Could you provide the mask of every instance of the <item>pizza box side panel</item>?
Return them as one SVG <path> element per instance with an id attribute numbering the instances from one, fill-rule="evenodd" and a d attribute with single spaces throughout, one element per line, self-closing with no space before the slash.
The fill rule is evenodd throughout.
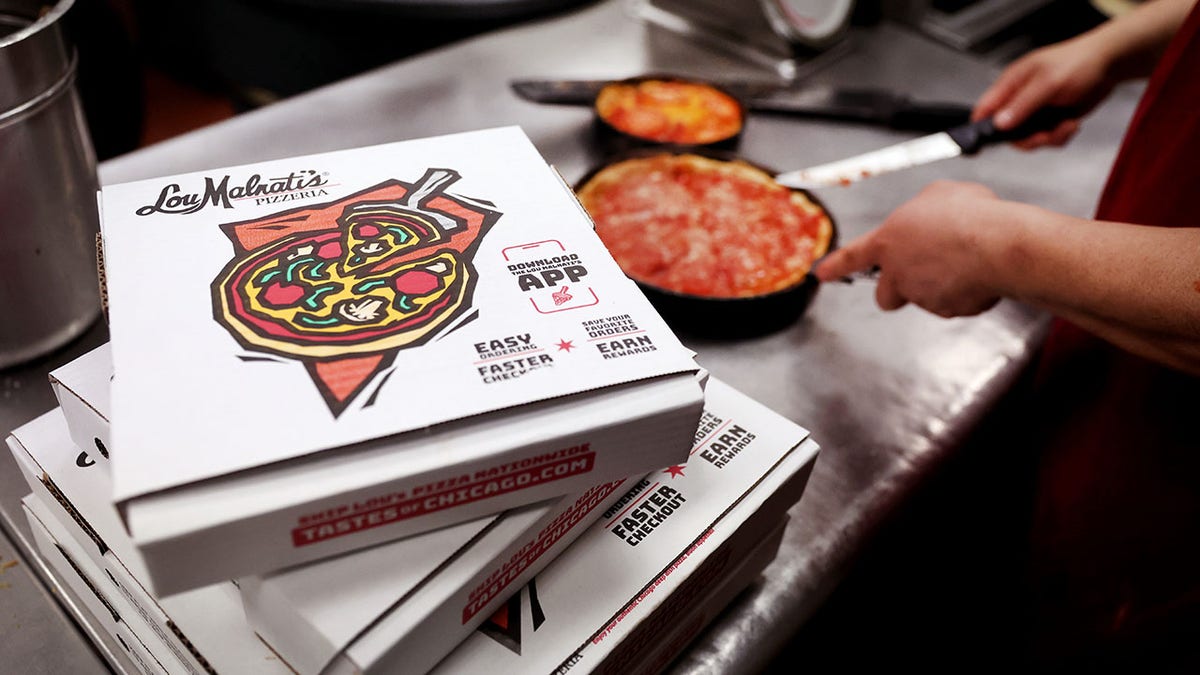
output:
<path id="1" fill-rule="evenodd" d="M 306 673 L 321 671 L 361 635 L 376 629 L 381 620 L 398 606 L 409 602 L 426 585 L 444 586 L 461 582 L 446 572 L 450 565 L 486 564 L 505 549 L 560 511 L 560 499 L 512 510 L 486 522 L 486 526 L 458 536 L 462 526 L 393 542 L 347 555 L 298 566 L 267 575 L 245 578 L 239 583 L 244 605 L 254 627 L 278 653 Z M 432 547 L 424 543 L 430 538 L 436 539 Z"/>
<path id="2" fill-rule="evenodd" d="M 666 605 L 673 616 L 688 609 L 688 601 L 694 602 L 734 579 L 738 579 L 744 563 L 768 550 L 772 558 L 778 544 L 764 547 L 781 528 L 778 515 L 759 509 L 747 521 L 720 525 L 661 570 L 635 563 L 639 552 L 608 551 L 599 556 L 586 539 L 578 543 L 590 556 L 577 555 L 557 560 L 536 577 L 538 624 L 535 628 L 528 586 L 516 602 L 510 600 L 508 621 L 520 621 L 520 631 L 505 638 L 496 626 L 473 633 L 432 671 L 437 674 L 508 672 L 552 673 L 563 664 L 584 673 L 603 668 L 613 651 L 627 650 L 620 660 L 627 665 L 630 651 L 641 649 L 630 641 L 660 641 L 665 627 L 653 620 Z M 578 583 L 602 567 L 615 565 L 626 573 L 619 582 L 599 588 Z M 618 608 L 611 613 L 588 611 L 598 603 Z M 624 553 L 619 559 L 613 553 Z"/>
<path id="3" fill-rule="evenodd" d="M 123 525 L 111 517 L 113 510 L 109 502 L 112 488 L 110 476 L 95 477 L 91 462 L 101 465 L 98 453 L 75 451 L 59 441 L 39 443 L 46 451 L 42 461 L 51 467 L 51 474 L 62 476 L 62 488 L 69 498 L 82 501 L 80 509 L 90 514 L 105 514 L 97 520 L 104 537 L 116 540 L 118 559 L 132 563 L 131 570 L 138 579 L 148 579 L 149 575 L 141 558 L 129 541 Z M 109 400 L 107 396 L 98 396 L 92 401 L 81 401 L 65 391 L 63 400 L 79 403 L 73 416 L 69 407 L 63 410 L 75 444 L 84 439 L 99 438 L 107 449 L 109 434 Z M 301 478 L 304 489 L 287 483 L 274 490 L 290 508 L 314 512 L 336 508 L 359 499 L 365 501 L 387 491 L 376 486 L 319 503 L 300 505 L 291 500 L 313 494 L 315 485 L 336 469 L 328 464 L 323 464 Z M 80 388 L 95 394 L 110 380 L 112 371 L 111 352 L 102 346 L 59 370 L 64 385 L 91 384 Z M 603 460 L 612 466 L 641 466 L 641 471 L 678 461 L 682 456 L 682 447 L 673 456 L 668 443 L 653 443 L 651 448 L 640 451 L 620 437 L 612 444 L 623 453 Z M 220 510 L 213 505 L 223 500 L 206 493 L 195 497 L 206 504 L 206 509 L 197 510 L 189 505 L 180 513 L 164 513 L 164 520 L 178 526 L 188 526 L 196 513 L 215 514 Z M 253 504 L 230 506 L 233 512 L 241 516 L 254 507 L 262 508 L 270 502 L 269 483 L 255 477 L 253 493 L 248 497 Z M 445 445 L 465 447 L 482 447 L 484 443 L 468 438 L 445 440 Z M 506 431 L 501 426 L 479 431 L 484 437 L 494 440 Z M 524 414 L 514 419 L 515 423 L 529 427 L 537 416 Z M 381 466 L 360 471 L 370 477 L 381 476 L 389 467 Z M 575 414 L 567 413 L 567 424 L 580 417 L 593 418 L 588 408 Z M 481 504 L 473 510 L 480 514 L 494 512 L 501 509 Z M 581 477 L 574 484 L 581 488 L 596 481 Z M 657 432 L 671 434 L 670 427 L 656 423 Z M 684 411 L 680 424 L 695 426 L 685 417 L 694 413 Z M 555 496 L 566 488 L 545 491 L 545 496 Z M 601 479 L 610 474 L 615 477 L 620 471 L 601 471 Z M 469 515 L 465 513 L 448 520 L 455 523 Z M 311 560 L 328 554 L 322 552 L 314 552 Z M 371 541 L 387 540 L 381 535 Z M 332 463 L 337 466 L 342 461 L 335 458 Z M 432 525 L 420 525 L 425 529 L 431 529 Z M 395 464 L 389 458 L 384 464 Z M 552 424 L 542 423 L 547 430 Z"/>
<path id="4" fill-rule="evenodd" d="M 69 565 L 63 551 L 57 548 L 57 542 L 41 519 L 50 517 L 37 512 L 36 502 L 26 496 L 22 504 L 41 558 L 56 572 L 61 582 L 69 588 L 104 629 L 111 633 L 120 618 L 113 616 L 115 610 L 106 596 L 101 595 L 96 579 L 84 578 L 81 567 L 79 572 Z"/>
<path id="5" fill-rule="evenodd" d="M 200 654 L 204 655 L 217 672 L 255 673 L 286 675 L 295 671 L 277 655 L 255 634 L 246 617 L 237 587 L 231 582 L 223 582 L 161 600 L 162 606 L 170 620 L 191 642 Z"/>
<path id="6" fill-rule="evenodd" d="M 291 672 L 254 633 L 247 621 L 234 585 L 227 581 L 197 589 L 160 601 L 150 595 L 141 581 L 133 577 L 127 568 L 110 551 L 104 558 L 104 569 L 118 590 L 145 621 L 152 634 L 143 636 L 146 644 L 160 643 L 174 654 L 177 659 L 189 665 L 189 672 L 204 673 L 210 668 L 218 672 L 283 674 Z M 213 616 L 223 617 L 220 621 L 209 620 Z"/>
<path id="7" fill-rule="evenodd" d="M 80 451 L 79 461 L 98 465 L 102 471 L 111 474 L 110 460 L 108 455 L 108 449 L 111 445 L 110 426 L 107 419 L 100 415 L 95 409 L 66 386 L 57 381 L 52 381 L 51 386 L 60 407 L 64 414 L 72 442 Z"/>
<path id="8" fill-rule="evenodd" d="M 32 491 L 47 504 L 53 506 L 60 520 L 76 522 L 90 540 L 87 548 L 97 559 L 112 546 L 109 541 L 119 541 L 124 535 L 123 527 L 105 491 L 109 484 L 108 475 L 97 463 L 88 463 L 69 437 L 61 409 L 56 408 L 15 430 L 9 438 L 10 450 Z"/>
<path id="9" fill-rule="evenodd" d="M 200 652 L 190 648 L 170 629 L 170 621 L 156 603 L 132 577 L 107 544 L 112 538 L 104 540 L 105 550 L 97 548 L 95 539 L 84 528 L 88 522 L 78 520 L 64 510 L 60 501 L 47 501 L 47 497 L 54 498 L 49 492 L 34 492 L 42 506 L 42 515 L 54 518 L 56 527 L 86 555 L 90 576 L 100 579 L 107 594 L 117 596 L 124 600 L 123 617 L 136 612 L 145 628 L 137 633 L 138 638 L 154 653 L 169 652 L 180 665 L 181 672 L 198 674 L 205 672 L 204 663 L 206 659 Z M 229 649 L 234 645 L 222 645 L 223 650 Z"/>
<path id="10" fill-rule="evenodd" d="M 87 586 L 85 580 L 73 569 L 55 546 L 53 538 L 29 509 L 24 509 L 37 549 L 34 553 L 41 565 L 42 570 L 63 593 L 62 599 L 70 614 L 82 625 L 87 627 L 91 638 L 100 640 L 107 638 L 116 643 L 103 645 L 101 651 L 107 662 L 115 671 L 124 675 L 135 673 L 150 675 L 158 672 L 151 664 L 153 659 L 143 645 L 137 642 L 127 628 L 114 621 L 107 609 Z M 100 635 L 92 635 L 90 631 L 96 631 Z"/>
<path id="11" fill-rule="evenodd" d="M 696 370 L 688 355 L 634 285 L 619 270 L 548 166 L 520 130 L 510 128 L 327 154 L 109 188 L 104 191 L 105 241 L 114 365 L 121 376 L 113 382 L 113 444 L 121 448 L 113 467 L 117 500 L 471 415 L 656 375 Z M 455 330 L 421 344 L 387 352 L 363 386 L 370 390 L 339 411 L 323 395 L 310 370 L 333 354 L 291 353 L 308 347 L 279 338 L 270 349 L 236 336 L 220 324 L 223 271 L 235 254 L 234 242 L 220 227 L 279 212 L 276 204 L 213 206 L 184 214 L 153 209 L 161 190 L 196 191 L 209 180 L 249 181 L 248 172 L 267 178 L 305 172 L 328 173 L 324 194 L 301 206 L 332 202 L 391 178 L 411 182 L 432 166 L 453 167 L 462 177 L 448 191 L 491 203 L 503 214 L 479 240 L 470 257 L 478 278 L 473 291 L 477 318 L 459 317 Z M 532 287 L 514 258 L 524 247 L 548 242 L 561 256 L 534 250 L 535 261 L 577 255 L 587 277 L 577 276 L 564 312 L 548 294 L 564 290 Z M 529 375 L 500 383 L 487 380 L 477 345 L 526 337 L 541 349 Z M 628 339 L 649 341 L 633 358 L 607 358 L 599 346 L 587 346 L 586 322 L 628 315 L 641 332 Z M 559 343 L 588 347 L 558 354 Z M 555 367 L 533 368 L 548 356 Z M 169 452 L 171 462 L 155 461 Z"/>
<path id="12" fill-rule="evenodd" d="M 600 560 L 609 556 L 623 563 L 591 567 L 573 583 L 597 595 L 610 588 L 620 587 L 633 569 L 641 569 L 643 578 L 649 579 L 689 546 L 718 520 L 743 518 L 774 494 L 784 480 L 809 469 L 816 449 L 799 443 L 807 433 L 773 414 L 747 404 L 742 396 L 728 397 L 731 390 L 715 380 L 710 385 L 706 419 L 713 431 L 698 443 L 682 477 L 665 471 L 620 513 L 613 514 L 604 521 L 606 526 L 588 535 L 592 548 L 586 555 L 583 548 L 567 551 L 566 556 Z M 645 504 L 655 497 L 669 505 L 676 501 L 666 489 L 678 491 L 683 500 L 669 518 L 645 535 L 638 528 L 640 518 L 653 518 Z M 755 437 L 736 454 L 714 451 L 714 442 L 738 426 L 748 433 L 737 432 L 742 438 Z M 587 609 L 609 617 L 617 608 L 605 600 Z M 800 495 L 791 489 L 784 500 L 789 507 Z M 706 453 L 723 465 L 703 459 Z M 766 475 L 768 488 L 758 488 Z M 638 551 L 638 555 L 627 558 L 627 551 Z M 782 458 L 786 458 L 785 466 L 777 466 Z"/>
<path id="13" fill-rule="evenodd" d="M 679 383 L 684 391 L 691 387 L 696 399 L 676 402 L 676 409 L 639 419 L 623 416 L 627 421 L 584 433 L 571 425 L 571 411 L 564 411 L 556 438 L 550 429 L 541 429 L 549 440 L 493 456 L 489 461 L 443 468 L 416 481 L 377 482 L 368 490 L 338 496 L 336 503 L 291 503 L 304 492 L 284 482 L 275 484 L 264 477 L 237 498 L 270 504 L 275 492 L 283 504 L 273 512 L 249 514 L 230 508 L 227 519 L 198 524 L 189 514 L 221 515 L 219 508 L 235 503 L 217 482 L 196 493 L 145 497 L 130 504 L 126 513 L 156 593 L 163 596 L 223 579 L 264 572 L 314 560 L 465 521 L 572 492 L 582 492 L 593 485 L 683 461 L 689 451 L 685 441 L 695 428 L 700 404 L 698 386 L 685 380 Z M 144 525 L 143 516 L 173 529 L 152 541 L 143 537 L 155 528 Z M 320 482 L 320 474 L 296 473 L 297 482 Z"/>
<path id="14" fill-rule="evenodd" d="M 713 581 L 715 587 L 705 593 L 689 597 L 684 587 L 696 576 L 689 577 L 654 615 L 638 622 L 620 642 L 617 649 L 595 670 L 600 673 L 619 673 L 633 675 L 653 675 L 662 671 L 681 654 L 728 605 L 754 582 L 777 555 L 786 523 L 782 523 L 750 552 L 735 570 L 724 578 Z"/>
<path id="15" fill-rule="evenodd" d="M 268 645 L 270 649 L 299 673 L 319 673 L 337 646 L 306 617 L 300 614 L 285 612 L 275 612 L 272 608 L 286 606 L 290 599 L 279 595 L 274 588 L 261 587 L 256 579 L 247 577 L 239 581 L 239 592 L 242 597 L 245 617 L 257 635 Z"/>
<path id="16" fill-rule="evenodd" d="M 512 594 L 565 550 L 621 496 L 631 482 L 631 478 L 595 486 L 582 495 L 561 500 L 553 512 L 542 518 L 496 554 L 459 559 L 439 576 L 439 583 L 425 585 L 418 594 L 382 619 L 377 626 L 350 645 L 342 658 L 331 664 L 331 673 L 356 672 L 355 667 L 374 673 L 389 673 L 411 668 L 415 672 L 426 672 L 449 653 Z"/>
<path id="17" fill-rule="evenodd" d="M 137 636 L 125 624 L 117 624 L 111 635 L 118 641 L 118 645 L 123 649 L 125 654 L 132 659 L 138 672 L 148 675 L 152 675 L 159 672 L 158 665 L 153 659 L 151 653 L 142 640 Z"/>
<path id="18" fill-rule="evenodd" d="M 695 560 L 690 564 L 685 560 L 666 569 L 595 636 L 584 642 L 576 653 L 584 671 L 603 673 L 625 673 L 639 670 L 639 663 L 646 650 L 656 644 L 664 644 L 666 632 L 673 629 L 696 630 L 696 626 L 686 626 L 672 622 L 671 617 L 681 617 L 705 595 L 715 593 L 729 580 L 738 580 L 745 563 L 757 553 L 775 555 L 783 530 L 780 517 L 766 510 L 759 509 L 741 523 L 719 523 L 709 536 L 719 541 L 711 550 L 693 553 Z"/>
<path id="19" fill-rule="evenodd" d="M 277 573 L 241 578 L 238 585 L 247 616 L 257 632 L 292 664 L 303 671 L 317 672 L 340 650 L 401 600 L 435 578 L 440 568 L 455 557 L 468 554 L 494 529 L 502 515 L 478 520 L 370 548 L 330 560 L 290 568 Z"/>
<path id="20" fill-rule="evenodd" d="M 89 463 L 90 453 L 86 458 L 70 439 L 62 409 L 55 409 L 14 431 L 10 440 L 10 446 L 32 489 L 62 514 L 61 521 L 76 520 L 92 539 L 99 555 L 110 547 L 119 558 L 139 576 L 145 569 L 111 501 L 111 477 L 98 463 Z M 47 485 L 44 478 L 48 478 L 54 490 Z"/>
<path id="21" fill-rule="evenodd" d="M 591 639 L 574 657 L 590 672 L 610 674 L 636 673 L 646 675 L 659 672 L 671 662 L 738 593 L 751 583 L 776 556 L 788 521 L 788 508 L 799 499 L 814 464 L 816 444 L 809 438 L 798 449 L 798 456 L 806 450 L 812 452 L 802 466 L 788 474 L 781 472 L 780 481 L 766 482 L 756 490 L 768 496 L 759 503 L 754 513 L 738 526 L 726 545 L 735 551 L 729 556 L 732 561 L 745 561 L 724 581 L 710 578 L 720 574 L 719 552 L 711 554 L 719 560 L 704 559 L 688 577 L 661 578 L 653 584 L 666 591 L 652 601 L 625 608 L 619 616 L 629 612 L 622 620 L 605 628 L 603 640 Z M 683 616 L 687 603 L 680 599 L 701 592 L 690 587 L 717 587 L 687 617 Z M 674 633 L 660 635 L 664 622 L 679 617 L 669 624 Z M 731 523 L 724 520 L 714 528 L 713 537 Z M 740 551 L 746 546 L 754 546 L 752 551 Z M 632 623 L 623 628 L 620 623 Z"/>
<path id="22" fill-rule="evenodd" d="M 48 513 L 79 546 L 94 567 L 110 574 L 116 589 L 145 620 L 148 626 L 181 661 L 189 662 L 193 670 L 203 669 L 202 661 L 206 661 L 219 671 L 233 668 L 240 672 L 280 672 L 269 651 L 252 633 L 241 614 L 241 605 L 233 585 L 227 581 L 188 592 L 163 601 L 153 597 L 138 576 L 146 574 L 135 548 L 119 524 L 108 497 L 111 484 L 108 474 L 95 465 L 77 462 L 78 451 L 66 437 L 61 415 L 52 411 L 46 415 L 46 423 L 18 431 L 24 444 L 19 441 L 11 449 L 27 482 Z M 208 623 L 207 615 L 214 612 L 235 617 L 219 623 Z"/>
<path id="23" fill-rule="evenodd" d="M 761 512 L 775 523 L 797 498 L 818 451 L 804 431 L 715 380 L 709 383 L 707 411 L 700 432 L 709 429 L 697 443 L 683 476 L 673 478 L 663 471 L 660 482 L 673 481 L 686 501 L 648 536 L 636 537 L 630 519 L 637 521 L 636 511 L 659 489 L 652 484 L 643 486 L 636 499 L 619 502 L 622 512 L 609 513 L 539 579 L 539 595 L 544 603 L 559 602 L 567 621 L 545 626 L 529 640 L 566 641 L 543 652 L 533 648 L 530 654 L 546 654 L 547 662 L 522 660 L 520 667 L 536 673 L 551 670 L 578 648 L 580 643 L 620 611 L 625 602 L 668 567 L 681 553 L 692 547 L 710 531 L 717 533 L 735 530 L 744 521 Z M 712 445 L 725 435 L 733 439 L 755 436 L 735 454 L 736 441 L 719 450 Z M 720 544 L 721 537 L 710 535 L 699 548 L 700 557 Z M 564 575 L 557 588 L 564 589 L 556 599 L 552 587 L 554 577 Z M 726 434 L 736 424 L 749 433 Z M 583 596 L 592 599 L 582 606 L 572 598 Z M 702 459 L 707 451 L 713 460 Z"/>
<path id="24" fill-rule="evenodd" d="M 28 516 L 40 523 L 52 539 L 55 548 L 60 549 L 58 558 L 46 556 L 55 563 L 64 561 L 100 602 L 104 609 L 109 609 L 116 615 L 111 623 L 106 623 L 111 632 L 117 624 L 124 624 L 135 636 L 153 634 L 151 630 L 142 617 L 125 599 L 103 571 L 92 562 L 82 548 L 66 531 L 41 500 L 34 498 L 28 498 L 22 502 Z M 138 641 L 153 659 L 147 663 L 155 667 L 155 672 L 176 673 L 193 672 L 190 667 L 179 661 L 169 649 L 165 649 L 162 645 L 146 644 L 139 639 Z M 68 571 L 59 565 L 57 568 L 64 577 Z M 97 611 L 95 607 L 89 606 L 92 611 Z M 42 551 L 45 555 L 51 551 Z M 79 595 L 79 589 L 73 588 Z"/>
<path id="25" fill-rule="evenodd" d="M 113 375 L 110 344 L 105 343 L 50 373 L 50 379 L 53 391 L 65 415 L 72 440 L 80 450 L 86 452 L 89 460 L 101 465 L 105 471 L 110 471 L 108 452 L 111 445 L 110 427 L 108 417 L 111 406 L 110 383 Z"/>

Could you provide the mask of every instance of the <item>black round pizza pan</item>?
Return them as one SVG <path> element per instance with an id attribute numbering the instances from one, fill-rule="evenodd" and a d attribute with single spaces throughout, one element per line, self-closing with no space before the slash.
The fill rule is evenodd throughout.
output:
<path id="1" fill-rule="evenodd" d="M 706 296 L 684 293 L 660 287 L 631 277 L 671 328 L 681 333 L 699 337 L 729 339 L 755 337 L 782 330 L 795 322 L 805 311 L 817 293 L 820 284 L 811 269 L 801 281 L 779 290 L 759 295 L 731 297 Z M 643 149 L 625 153 L 591 169 L 575 185 L 576 193 L 603 169 L 624 160 L 663 154 L 695 154 L 725 161 L 740 160 L 773 176 L 779 173 L 730 153 L 691 150 Z M 838 227 L 835 219 L 825 204 L 806 189 L 788 188 L 804 195 L 828 215 L 831 226 L 830 239 L 825 254 L 837 247 Z"/>

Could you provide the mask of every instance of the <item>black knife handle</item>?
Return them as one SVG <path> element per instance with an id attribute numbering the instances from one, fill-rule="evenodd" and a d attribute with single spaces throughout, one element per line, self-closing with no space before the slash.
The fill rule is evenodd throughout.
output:
<path id="1" fill-rule="evenodd" d="M 1004 131 L 996 129 L 992 118 L 987 118 L 949 130 L 948 134 L 962 149 L 964 154 L 973 154 L 986 145 L 1024 139 L 1035 133 L 1054 129 L 1063 121 L 1080 117 L 1078 110 L 1062 107 L 1045 107 L 1037 111 L 1015 128 Z"/>
<path id="2" fill-rule="evenodd" d="M 923 103 L 904 100 L 899 102 L 888 120 L 888 124 L 892 129 L 933 133 L 969 124 L 972 106 L 950 103 Z"/>

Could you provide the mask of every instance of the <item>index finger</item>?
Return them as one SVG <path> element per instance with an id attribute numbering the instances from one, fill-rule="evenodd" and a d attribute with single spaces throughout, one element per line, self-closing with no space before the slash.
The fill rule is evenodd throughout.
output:
<path id="1" fill-rule="evenodd" d="M 1018 62 L 1007 68 L 979 98 L 976 103 L 972 115 L 973 121 L 993 116 L 1010 101 L 1032 76 L 1032 70 L 1026 64 Z"/>
<path id="2" fill-rule="evenodd" d="M 814 270 L 814 274 L 820 281 L 825 282 L 838 279 L 856 271 L 868 269 L 875 265 L 878 261 L 874 259 L 873 239 L 871 234 L 867 234 L 852 241 L 844 247 L 834 250 L 818 261 Z"/>

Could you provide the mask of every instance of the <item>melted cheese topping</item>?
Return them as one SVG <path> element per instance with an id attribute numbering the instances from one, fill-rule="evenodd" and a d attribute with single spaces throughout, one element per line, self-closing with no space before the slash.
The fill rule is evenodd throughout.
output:
<path id="1" fill-rule="evenodd" d="M 698 145 L 713 143 L 735 136 L 742 128 L 742 111 L 737 101 L 730 96 L 710 86 L 695 83 L 661 80 L 647 80 L 636 83 L 614 83 L 604 87 L 597 98 L 596 109 L 602 119 L 617 130 L 636 137 L 657 142 Z"/>
<path id="2" fill-rule="evenodd" d="M 596 223 L 596 231 L 626 274 L 638 281 L 677 292 L 713 297 L 746 297 L 778 291 L 803 281 L 814 260 L 827 252 L 833 225 L 827 213 L 803 194 L 777 184 L 769 174 L 743 162 L 715 160 L 695 155 L 660 155 L 623 161 L 601 170 L 579 190 L 580 201 Z"/>

